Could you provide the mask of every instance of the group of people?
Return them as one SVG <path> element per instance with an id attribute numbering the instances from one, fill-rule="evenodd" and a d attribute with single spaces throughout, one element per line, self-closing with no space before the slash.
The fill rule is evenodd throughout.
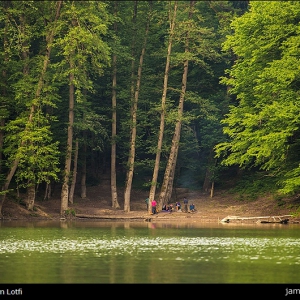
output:
<path id="1" fill-rule="evenodd" d="M 194 203 L 191 203 L 188 210 L 188 200 L 185 196 L 183 200 L 184 207 L 184 211 L 187 212 L 194 212 L 196 211 Z M 151 201 L 151 208 L 152 214 L 156 214 L 158 213 L 157 208 L 157 202 L 155 199 Z M 171 212 L 173 211 L 173 206 L 172 204 L 168 205 L 165 204 L 162 209 L 162 211 L 166 211 Z M 176 211 L 181 211 L 181 205 L 179 201 L 175 203 Z M 146 198 L 145 200 L 147 208 L 147 211 L 149 208 L 149 198 Z"/>
<path id="2" fill-rule="evenodd" d="M 194 203 L 191 203 L 188 207 L 188 202 L 189 202 L 187 198 L 185 196 L 183 200 L 184 207 L 184 209 L 183 207 L 184 212 L 194 212 L 196 211 Z M 177 211 L 183 211 L 181 210 L 181 206 L 180 202 L 176 202 L 176 207 Z"/>
<path id="3" fill-rule="evenodd" d="M 172 212 L 173 210 L 173 204 L 168 205 L 165 204 L 164 206 L 163 204 L 162 211 Z"/>

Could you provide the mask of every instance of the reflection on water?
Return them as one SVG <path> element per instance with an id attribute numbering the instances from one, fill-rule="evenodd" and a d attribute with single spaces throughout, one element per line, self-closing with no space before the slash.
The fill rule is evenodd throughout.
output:
<path id="1" fill-rule="evenodd" d="M 299 225 L 264 224 L 254 225 L 232 224 L 186 224 L 129 222 L 125 223 L 87 222 L 46 222 L 33 223 L 11 222 L 2 222 L 0 230 L 0 262 L 1 266 L 0 283 L 190 283 L 298 283 L 300 272 L 300 230 Z"/>

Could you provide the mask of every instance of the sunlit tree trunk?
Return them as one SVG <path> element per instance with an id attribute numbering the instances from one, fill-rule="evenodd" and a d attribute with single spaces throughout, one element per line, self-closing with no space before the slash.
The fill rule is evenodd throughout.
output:
<path id="1" fill-rule="evenodd" d="M 27 193 L 26 208 L 31 211 L 33 211 L 34 207 L 35 197 L 36 194 L 35 189 L 35 185 L 31 185 L 27 187 Z"/>
<path id="2" fill-rule="evenodd" d="M 28 41 L 24 38 L 24 40 L 22 44 L 22 59 L 24 62 L 23 73 L 24 77 L 29 75 L 29 66 L 27 62 L 29 58 L 29 48 Z M 33 183 L 28 183 L 27 192 L 26 206 L 27 210 L 33 211 L 35 199 L 35 184 Z M 26 30 L 26 16 L 23 14 L 21 14 L 20 19 L 20 27 L 21 35 L 24 37 L 28 36 L 27 35 Z M 33 110 L 32 113 L 32 117 L 34 113 L 34 111 Z"/>
<path id="3" fill-rule="evenodd" d="M 133 26 L 132 42 L 131 47 L 131 56 L 134 58 L 135 56 L 136 31 L 138 29 L 136 28 L 137 14 L 138 1 L 134 1 L 133 14 L 132 20 Z M 135 60 L 136 59 L 132 59 L 131 64 L 131 83 L 130 98 L 132 103 L 134 102 L 135 84 L 136 83 L 135 78 Z M 126 191 L 126 187 L 125 189 L 124 196 L 126 200 L 126 196 L 128 201 L 124 201 L 124 210 L 125 212 L 128 208 L 128 212 L 130 209 L 130 190 Z M 130 111 L 130 115 L 132 118 L 133 112 L 133 104 L 131 104 Z M 128 171 L 126 174 L 126 179 L 125 186 L 127 185 L 128 179 Z M 130 131 L 130 136 L 132 136 L 132 128 L 130 128 L 131 132 Z M 127 207 L 125 211 L 125 203 L 127 203 Z"/>
<path id="4" fill-rule="evenodd" d="M 77 138 L 75 142 L 74 160 L 72 176 L 71 186 L 70 188 L 69 199 L 69 203 L 73 204 L 74 200 L 74 195 L 76 184 L 77 176 L 78 158 L 78 153 L 79 143 Z"/>
<path id="5" fill-rule="evenodd" d="M 166 101 L 168 84 L 168 80 L 170 64 L 170 59 L 172 47 L 172 43 L 174 31 L 176 17 L 177 7 L 177 1 L 174 2 L 173 16 L 170 8 L 170 32 L 168 45 L 166 61 L 164 77 L 163 92 L 161 102 L 161 111 L 160 126 L 158 138 L 158 142 L 157 146 L 155 163 L 151 185 L 149 196 L 149 204 L 155 197 L 156 189 L 157 185 L 157 181 L 159 170 L 160 161 L 163 138 L 164 133 Z M 150 215 L 151 213 L 151 204 L 148 208 Z M 170 7 L 171 9 L 171 4 Z"/>
<path id="6" fill-rule="evenodd" d="M 81 153 L 82 164 L 81 173 L 81 198 L 84 199 L 87 197 L 86 192 L 86 175 L 87 171 L 86 164 L 86 151 L 87 151 L 86 147 L 86 143 L 83 143 L 83 149 Z M 86 133 L 83 134 L 86 135 Z M 86 138 L 83 139 L 86 140 Z"/>
<path id="7" fill-rule="evenodd" d="M 73 133 L 74 115 L 74 102 L 75 104 L 74 95 L 74 79 L 75 77 L 73 72 L 74 64 L 71 57 L 70 66 L 70 70 L 71 70 L 69 78 L 69 120 L 68 127 L 67 142 L 66 157 L 65 162 L 64 173 L 63 184 L 61 194 L 61 216 L 65 216 L 67 209 L 68 211 L 69 192 L 70 174 L 71 170 L 72 152 Z"/>
<path id="8" fill-rule="evenodd" d="M 181 129 L 183 112 L 187 81 L 188 70 L 188 66 L 189 60 L 187 59 L 184 63 L 183 67 L 182 83 L 180 97 L 178 107 L 178 117 L 175 127 L 174 135 L 173 135 L 171 148 L 170 153 L 165 172 L 162 186 L 158 202 L 158 208 L 161 209 L 164 204 L 168 203 L 171 197 L 173 188 L 173 184 L 176 166 L 177 159 L 180 140 Z M 185 47 L 185 53 L 188 54 L 189 50 L 189 33 L 188 30 L 186 34 Z M 190 1 L 190 9 L 189 18 L 193 17 L 192 16 L 192 10 L 194 5 L 194 1 Z"/>
<path id="9" fill-rule="evenodd" d="M 136 130 L 137 123 L 136 125 L 137 115 L 137 107 L 139 95 L 140 86 L 141 82 L 142 69 L 143 61 L 145 53 L 150 22 L 150 12 L 148 15 L 148 19 L 146 27 L 144 42 L 141 53 L 139 62 L 138 71 L 134 96 L 132 110 L 132 128 L 131 135 L 130 148 L 127 165 L 127 171 L 125 187 L 124 198 L 124 211 L 129 213 L 130 209 L 130 199 L 132 183 L 134 171 L 135 153 L 136 134 L 137 128 Z"/>
<path id="10" fill-rule="evenodd" d="M 112 125 L 111 148 L 111 187 L 112 207 L 115 208 L 120 208 L 120 206 L 118 202 L 117 185 L 116 170 L 116 148 L 117 126 L 117 114 L 116 110 L 117 104 L 116 90 L 117 80 L 117 55 L 113 53 L 113 68 L 112 91 Z M 115 17 L 117 14 L 117 4 L 118 6 L 117 0 L 114 5 L 115 5 Z M 117 24 L 115 21 L 114 26 L 115 33 L 117 33 Z"/>

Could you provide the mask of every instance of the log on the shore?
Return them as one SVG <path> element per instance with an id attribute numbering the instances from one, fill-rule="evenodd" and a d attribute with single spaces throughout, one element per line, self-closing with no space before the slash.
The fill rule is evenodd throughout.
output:
<path id="1" fill-rule="evenodd" d="M 264 224 L 267 223 L 275 223 L 284 224 L 288 224 L 289 220 L 290 219 L 282 219 L 284 220 L 274 221 L 261 221 L 260 223 Z"/>
<path id="2" fill-rule="evenodd" d="M 100 215 L 94 215 L 80 214 L 76 214 L 76 218 L 94 219 L 111 220 L 142 220 L 146 218 L 142 216 L 112 216 L 104 215 L 106 216 Z"/>
<path id="3" fill-rule="evenodd" d="M 269 222 L 275 223 L 273 222 L 279 223 L 284 221 L 285 220 L 289 220 L 285 218 L 288 217 L 292 217 L 292 215 L 285 215 L 281 216 L 267 216 L 249 217 L 232 216 L 228 216 L 222 219 L 220 222 L 224 223 L 228 223 L 232 220 L 242 220 L 240 221 L 247 220 L 253 220 L 257 219 L 257 223 L 258 221 L 258 219 L 267 219 L 264 223 L 268 222 L 271 223 Z M 288 222 L 286 221 L 285 221 L 286 223 Z M 269 221 L 272 220 L 274 221 Z M 262 220 L 261 223 L 263 222 Z M 283 219 L 284 218 L 286 219 Z"/>

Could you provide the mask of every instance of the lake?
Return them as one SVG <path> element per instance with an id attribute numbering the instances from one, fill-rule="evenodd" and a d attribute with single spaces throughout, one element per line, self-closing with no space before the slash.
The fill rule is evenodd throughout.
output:
<path id="1" fill-rule="evenodd" d="M 125 284 L 139 283 L 164 284 L 194 283 L 205 284 L 284 284 L 282 293 L 286 292 L 287 284 L 300 284 L 300 224 L 210 224 L 127 222 L 115 222 L 79 221 L 39 221 L 35 222 L 5 221 L 0 222 L 0 284 L 7 284 Z"/>

